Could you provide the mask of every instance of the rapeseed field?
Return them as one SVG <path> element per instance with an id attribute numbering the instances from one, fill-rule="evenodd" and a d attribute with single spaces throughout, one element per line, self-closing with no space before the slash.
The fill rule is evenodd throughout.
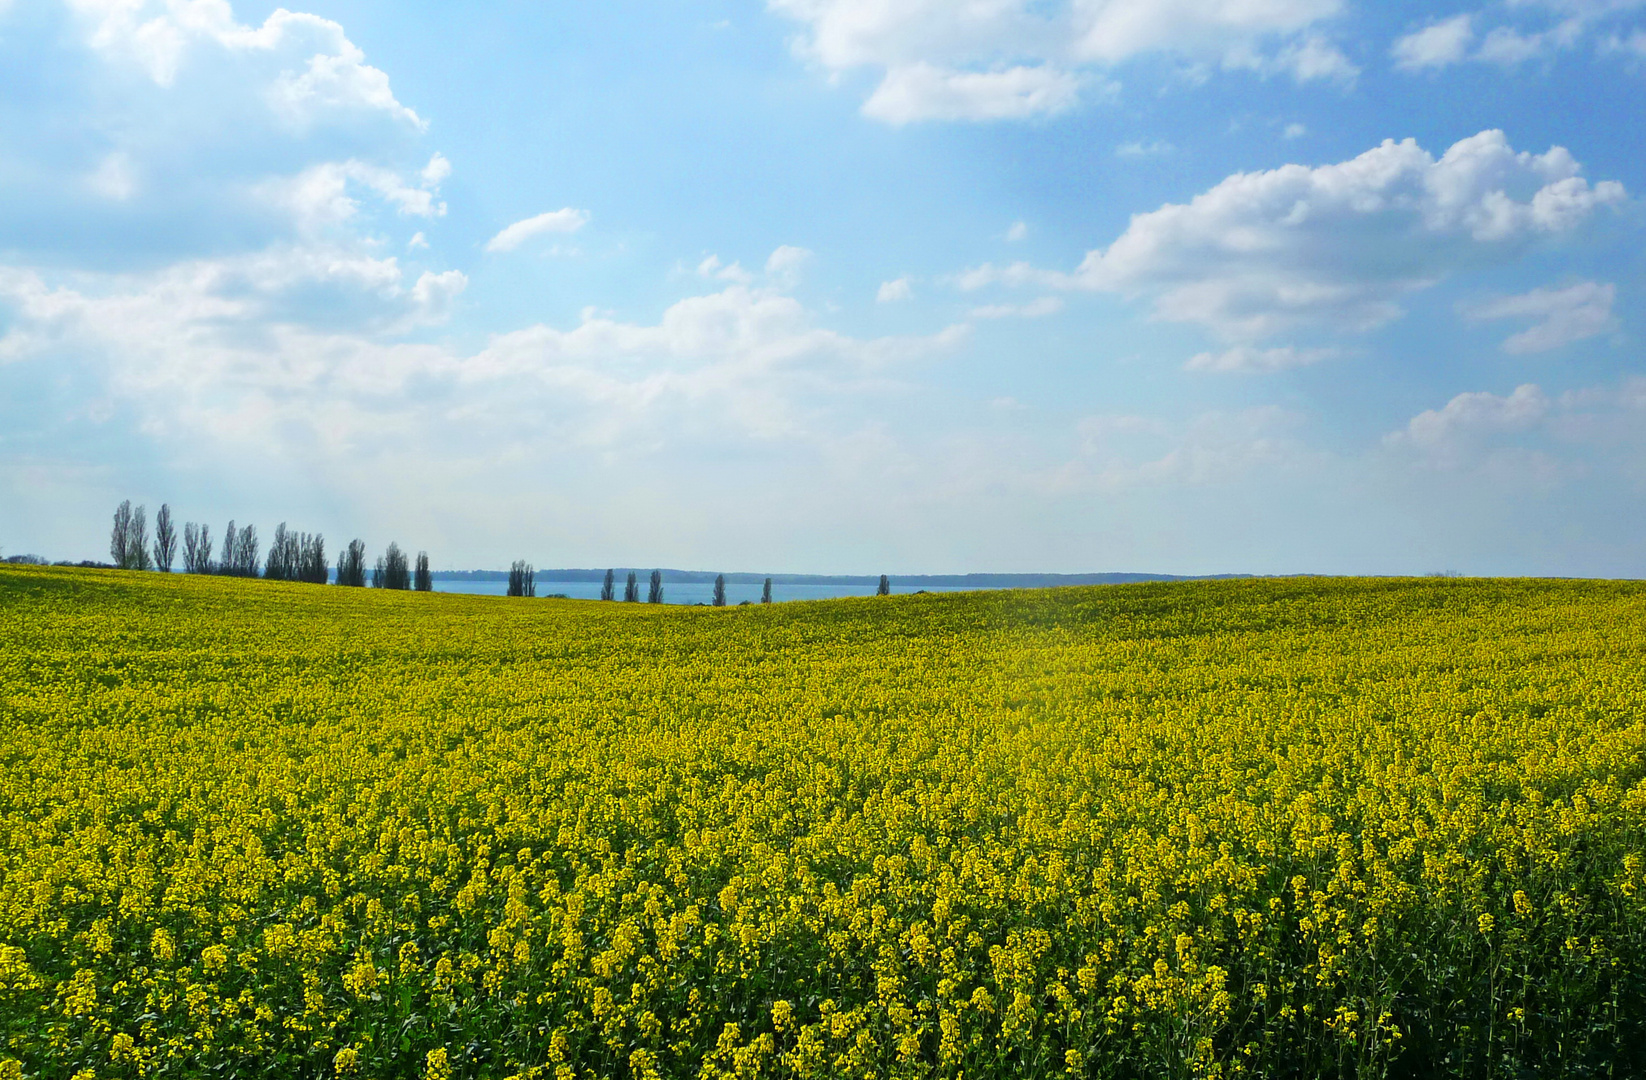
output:
<path id="1" fill-rule="evenodd" d="M 0 569 L 0 1078 L 235 1077 L 492 1078 L 1614 1076 L 1646 1073 L 1646 591 L 1632 584 L 1442 580 L 1274 580 L 849 600 L 724 610 L 403 593 L 138 573 Z"/>

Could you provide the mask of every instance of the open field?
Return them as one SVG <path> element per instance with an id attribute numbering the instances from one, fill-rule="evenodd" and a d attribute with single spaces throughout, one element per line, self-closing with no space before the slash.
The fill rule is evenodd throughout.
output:
<path id="1" fill-rule="evenodd" d="M 617 1077 L 1642 1075 L 1646 1060 L 1646 586 L 1601 583 L 1296 579 L 901 597 L 720 610 L 401 593 L 134 573 L 0 568 L 0 1056 L 1 1077 Z"/>

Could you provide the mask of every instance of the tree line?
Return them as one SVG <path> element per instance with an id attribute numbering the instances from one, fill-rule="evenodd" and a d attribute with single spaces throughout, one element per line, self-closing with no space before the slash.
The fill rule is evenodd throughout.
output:
<path id="1" fill-rule="evenodd" d="M 206 523 L 186 522 L 180 536 L 184 572 L 323 584 L 332 579 L 323 535 L 289 530 L 284 522 L 277 526 L 265 558 L 260 563 L 260 539 L 255 525 L 238 526 L 230 519 L 218 544 Z M 114 512 L 109 551 L 114 568 L 171 572 L 179 551 L 179 535 L 168 504 L 163 504 L 156 515 L 151 538 L 145 507 L 123 500 Z M 357 537 L 339 552 L 334 581 L 337 585 L 432 592 L 432 575 L 428 553 L 421 550 L 413 560 L 393 541 L 368 572 L 365 543 Z M 516 560 L 508 573 L 507 596 L 536 597 L 535 567 L 523 560 Z M 658 605 L 664 602 L 662 571 L 652 570 L 645 602 Z M 624 588 L 623 602 L 640 602 L 638 573 L 629 571 Z M 711 606 L 727 607 L 725 575 L 715 576 Z M 605 602 L 616 600 L 615 570 L 607 569 L 599 598 Z M 772 604 L 772 578 L 764 579 L 760 604 Z M 890 595 L 889 577 L 881 574 L 876 595 Z"/>
<path id="2" fill-rule="evenodd" d="M 209 524 L 185 522 L 180 538 L 168 504 L 163 504 L 155 517 L 152 538 L 149 531 L 145 507 L 125 500 L 115 509 L 110 539 L 110 555 L 114 568 L 171 572 L 180 552 L 185 572 L 321 584 L 332 580 L 323 534 L 289 530 L 283 521 L 276 529 L 263 559 L 256 525 L 228 522 L 219 541 L 214 538 Z M 368 572 L 365 543 L 357 537 L 339 552 L 334 583 L 341 585 L 432 592 L 432 574 L 427 551 L 418 552 L 414 561 L 393 541 Z"/>

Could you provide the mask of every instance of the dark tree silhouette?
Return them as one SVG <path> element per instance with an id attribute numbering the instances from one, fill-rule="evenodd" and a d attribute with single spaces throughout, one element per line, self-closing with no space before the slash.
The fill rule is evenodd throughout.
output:
<path id="1" fill-rule="evenodd" d="M 391 542 L 384 555 L 378 558 L 372 577 L 372 587 L 379 588 L 401 590 L 409 590 L 411 583 L 407 558 L 395 542 Z"/>
<path id="2" fill-rule="evenodd" d="M 149 550 L 149 540 L 145 508 L 139 505 L 132 513 L 128 533 L 127 554 L 128 568 L 140 570 L 149 570 L 152 566 L 151 556 Z"/>
<path id="3" fill-rule="evenodd" d="M 297 580 L 307 583 L 326 585 L 329 576 L 323 535 L 318 533 L 313 535 L 301 534 L 299 538 L 299 555 Z"/>
<path id="4" fill-rule="evenodd" d="M 429 555 L 426 551 L 420 551 L 416 556 L 414 590 L 424 592 L 433 592 Z"/>
<path id="5" fill-rule="evenodd" d="M 190 573 L 203 574 L 212 572 L 213 543 L 210 534 L 209 526 L 189 522 L 185 525 L 183 550 L 185 570 Z"/>
<path id="6" fill-rule="evenodd" d="M 238 576 L 255 578 L 258 574 L 259 542 L 256 527 L 252 525 L 246 525 L 240 530 L 236 545 L 236 553 L 234 563 L 234 573 Z"/>
<path id="7" fill-rule="evenodd" d="M 876 596 L 890 596 L 890 584 L 888 575 L 881 574 L 876 592 Z"/>
<path id="8" fill-rule="evenodd" d="M 111 562 L 116 568 L 129 569 L 129 549 L 132 514 L 132 508 L 129 500 L 124 500 L 116 508 L 111 529 L 109 550 Z"/>
<path id="9" fill-rule="evenodd" d="M 639 588 L 636 571 L 630 571 L 627 575 L 624 597 L 624 602 L 639 602 L 640 598 Z"/>
<path id="10" fill-rule="evenodd" d="M 660 604 L 664 602 L 664 592 L 661 571 L 656 569 L 651 572 L 648 596 L 648 603 L 655 604 Z"/>
<path id="11" fill-rule="evenodd" d="M 768 604 L 772 603 L 772 579 L 768 576 L 764 581 L 761 599 L 761 604 Z"/>
<path id="12" fill-rule="evenodd" d="M 238 534 L 235 522 L 232 518 L 227 524 L 222 544 L 221 555 L 217 565 L 217 572 L 227 575 L 231 575 L 235 572 L 234 563 L 237 553 Z"/>
<path id="13" fill-rule="evenodd" d="M 295 579 L 299 554 L 296 534 L 288 533 L 285 522 L 281 522 L 277 527 L 271 539 L 263 575 L 267 580 L 286 581 Z"/>
<path id="14" fill-rule="evenodd" d="M 156 516 L 155 523 L 155 534 L 153 552 L 155 568 L 159 571 L 169 573 L 175 560 L 177 549 L 177 535 L 168 504 L 163 504 Z"/>
<path id="15" fill-rule="evenodd" d="M 604 578 L 600 595 L 601 601 L 610 601 L 614 600 L 615 594 L 615 575 L 614 570 L 608 568 Z"/>
<path id="16" fill-rule="evenodd" d="M 717 574 L 714 584 L 712 600 L 712 606 L 717 607 L 723 607 L 727 605 L 726 596 L 725 579 L 723 574 Z"/>
<path id="17" fill-rule="evenodd" d="M 507 595 L 511 597 L 535 597 L 535 571 L 532 565 L 522 560 L 517 560 L 512 565 L 509 573 L 508 590 Z"/>
<path id="18" fill-rule="evenodd" d="M 363 540 L 357 538 L 351 541 L 339 555 L 337 585 L 363 588 L 366 584 L 365 547 Z"/>

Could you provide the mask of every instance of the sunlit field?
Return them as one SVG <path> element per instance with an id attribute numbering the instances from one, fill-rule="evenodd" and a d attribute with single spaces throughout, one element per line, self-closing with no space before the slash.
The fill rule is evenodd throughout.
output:
<path id="1" fill-rule="evenodd" d="M 248 1077 L 1034 1077 L 1633 1076 L 1646 1070 L 1646 587 L 1606 583 L 1307 579 L 898 597 L 717 609 L 411 593 L 124 572 L 0 569 L 0 1077 Z"/>

